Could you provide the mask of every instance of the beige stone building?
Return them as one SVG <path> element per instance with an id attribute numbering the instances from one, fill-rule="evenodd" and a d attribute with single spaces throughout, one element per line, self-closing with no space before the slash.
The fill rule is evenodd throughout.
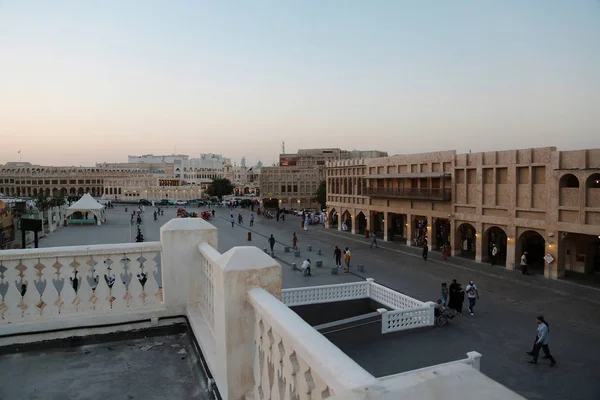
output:
<path id="1" fill-rule="evenodd" d="M 329 162 L 326 167 L 328 227 L 351 230 L 355 234 L 374 232 L 384 240 L 398 241 L 413 246 L 426 246 L 438 251 L 445 242 L 450 246 L 452 256 L 468 257 L 483 262 L 492 262 L 492 243 L 500 250 L 493 261 L 510 269 L 519 268 L 521 255 L 526 251 L 530 271 L 536 269 L 551 278 L 589 276 L 600 271 L 600 149 L 561 151 L 550 148 L 543 148 L 462 154 L 451 151 Z"/>
<path id="2" fill-rule="evenodd" d="M 131 176 L 105 179 L 103 199 L 109 200 L 129 202 L 137 202 L 143 199 L 151 201 L 158 201 L 163 199 L 170 200 L 183 200 L 202 199 L 205 190 L 200 186 L 184 184 L 180 179 L 173 178 L 164 174 L 131 174 Z"/>
<path id="3" fill-rule="evenodd" d="M 263 167 L 260 176 L 260 193 L 263 198 L 278 198 L 281 207 L 290 208 L 316 208 L 320 207 L 315 201 L 315 193 L 319 184 L 325 177 L 325 164 L 330 161 L 387 156 L 387 153 L 378 151 L 349 151 L 336 148 L 327 148 L 323 149 L 300 149 L 296 154 L 280 154 L 279 161 L 279 166 L 269 167 Z"/>
<path id="4" fill-rule="evenodd" d="M 44 166 L 36 165 L 26 162 L 12 162 L 0 166 L 0 193 L 5 196 L 26 197 L 36 197 L 40 193 L 44 193 L 48 196 L 61 192 L 65 195 L 81 195 L 88 192 L 93 196 L 101 196 L 103 192 L 104 180 L 110 178 L 128 176 L 131 172 L 131 168 L 105 166 L 87 167 L 65 166 Z"/>

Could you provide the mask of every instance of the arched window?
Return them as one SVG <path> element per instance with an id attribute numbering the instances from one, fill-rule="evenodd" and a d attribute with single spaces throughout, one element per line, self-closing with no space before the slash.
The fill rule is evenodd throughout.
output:
<path id="1" fill-rule="evenodd" d="M 560 180 L 559 185 L 562 189 L 563 187 L 570 188 L 579 188 L 579 181 L 577 177 L 575 175 L 571 174 L 567 174 L 562 176 Z"/>

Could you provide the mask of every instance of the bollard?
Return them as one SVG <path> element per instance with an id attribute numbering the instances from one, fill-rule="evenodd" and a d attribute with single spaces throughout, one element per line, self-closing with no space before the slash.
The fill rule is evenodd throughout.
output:
<path id="1" fill-rule="evenodd" d="M 301 255 L 300 251 L 295 251 L 295 257 L 298 257 L 298 259 Z"/>
<path id="2" fill-rule="evenodd" d="M 360 264 L 358 264 L 358 268 L 357 266 L 359 272 L 364 272 L 365 268 L 364 269 L 364 265 Z"/>
<path id="3" fill-rule="evenodd" d="M 292 263 L 291 266 L 292 270 L 297 270 L 297 266 L 296 263 Z"/>
<path id="4" fill-rule="evenodd" d="M 335 267 L 331 267 L 331 274 L 333 275 L 337 275 L 338 273 L 338 268 L 337 266 Z"/>
<path id="5" fill-rule="evenodd" d="M 250 241 L 252 240 L 252 236 L 250 230 L 247 234 L 247 240 Z"/>
<path id="6" fill-rule="evenodd" d="M 321 249 L 317 249 L 317 255 L 321 255 L 322 253 L 321 254 Z"/>
<path id="7" fill-rule="evenodd" d="M 317 260 L 316 263 L 316 267 L 318 268 L 322 268 L 323 264 L 322 266 L 323 263 L 322 260 Z"/>
<path id="8" fill-rule="evenodd" d="M 308 245 L 308 251 L 311 252 L 312 250 L 312 246 L 310 245 Z"/>
<path id="9" fill-rule="evenodd" d="M 284 247 L 284 251 L 285 253 L 289 253 L 291 248 L 289 246 L 285 246 L 287 247 Z"/>

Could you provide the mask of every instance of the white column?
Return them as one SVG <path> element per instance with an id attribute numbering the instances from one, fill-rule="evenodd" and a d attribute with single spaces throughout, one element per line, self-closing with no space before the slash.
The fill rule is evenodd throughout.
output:
<path id="1" fill-rule="evenodd" d="M 217 228 L 200 218 L 174 218 L 161 227 L 160 232 L 162 247 L 162 285 L 165 304 L 170 310 L 175 308 L 180 315 L 184 315 L 188 302 L 194 302 L 191 291 L 193 273 L 200 268 L 202 257 L 198 249 L 198 245 L 203 242 L 207 242 L 216 248 L 218 240 Z"/>
<path id="2" fill-rule="evenodd" d="M 221 394 L 224 399 L 241 399 L 254 388 L 254 361 L 256 350 L 256 345 L 254 341 L 255 317 L 255 312 L 248 300 L 248 292 L 251 288 L 259 287 L 264 289 L 281 300 L 282 273 L 280 264 L 256 247 L 245 246 L 234 248 L 223 254 L 219 260 L 222 273 L 222 285 L 215 285 L 215 299 L 221 299 L 225 301 L 216 301 L 214 307 L 214 316 L 217 364 L 217 373 L 213 374 L 215 378 L 226 379 L 226 382 L 217 382 Z"/>

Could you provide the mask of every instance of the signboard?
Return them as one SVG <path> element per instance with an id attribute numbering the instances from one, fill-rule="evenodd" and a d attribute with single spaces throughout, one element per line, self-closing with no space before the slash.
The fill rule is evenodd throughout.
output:
<path id="1" fill-rule="evenodd" d="M 42 220 L 40 219 L 30 219 L 22 218 L 20 221 L 20 230 L 25 231 L 32 231 L 37 232 L 42 231 Z"/>
<path id="2" fill-rule="evenodd" d="M 544 258 L 544 260 L 545 260 L 547 264 L 551 264 L 554 260 L 554 259 L 551 254 L 548 253 Z"/>

